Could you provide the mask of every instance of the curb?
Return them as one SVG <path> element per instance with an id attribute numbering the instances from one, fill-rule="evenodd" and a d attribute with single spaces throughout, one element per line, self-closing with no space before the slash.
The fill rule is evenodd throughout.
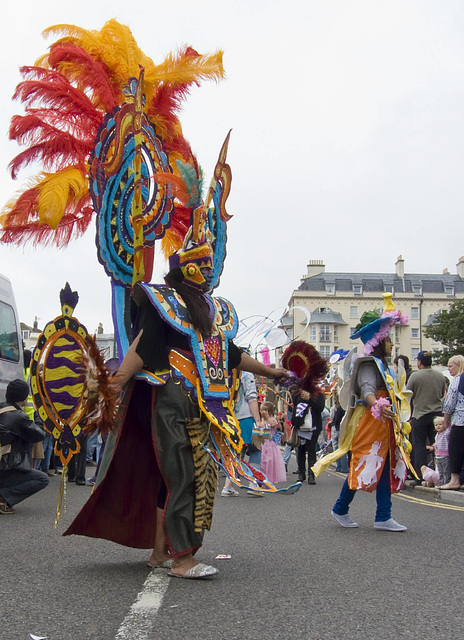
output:
<path id="1" fill-rule="evenodd" d="M 445 502 L 464 506 L 464 491 L 441 491 L 436 488 L 432 488 L 424 487 L 419 485 L 415 486 L 410 485 L 408 480 L 401 491 L 406 491 L 423 496 L 424 497 L 432 500 Z"/>
<path id="2" fill-rule="evenodd" d="M 430 488 L 419 485 L 411 486 L 412 481 L 407 480 L 401 491 L 404 492 L 413 493 L 424 498 L 426 498 L 432 501 L 438 501 L 457 505 L 456 504 L 464 506 L 464 490 L 456 491 L 441 491 L 436 488 Z M 341 477 L 346 478 L 346 475 L 335 471 L 335 466 L 334 464 L 330 466 L 331 472 Z"/>

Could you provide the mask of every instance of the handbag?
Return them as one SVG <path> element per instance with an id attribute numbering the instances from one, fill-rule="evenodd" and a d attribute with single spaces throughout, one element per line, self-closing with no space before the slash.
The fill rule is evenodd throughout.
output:
<path id="1" fill-rule="evenodd" d="M 271 434 L 271 427 L 269 424 L 265 424 L 261 426 L 257 426 L 255 422 L 252 431 L 252 435 L 257 436 L 258 436 L 265 439 L 269 439 Z"/>
<path id="2" fill-rule="evenodd" d="M 300 436 L 298 435 L 298 431 L 296 427 L 292 426 L 291 432 L 290 436 L 287 441 L 287 445 L 288 445 L 293 448 L 300 446 Z"/>
<path id="3" fill-rule="evenodd" d="M 303 423 L 299 428 L 300 431 L 306 431 L 311 432 L 313 428 L 313 424 L 312 417 L 311 409 L 309 408 L 305 417 Z"/>

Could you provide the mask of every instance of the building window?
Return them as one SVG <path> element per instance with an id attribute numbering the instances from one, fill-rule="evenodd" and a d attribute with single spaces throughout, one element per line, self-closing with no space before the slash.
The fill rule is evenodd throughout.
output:
<path id="1" fill-rule="evenodd" d="M 358 318 L 358 307 L 356 306 L 350 306 L 350 318 Z"/>
<path id="2" fill-rule="evenodd" d="M 419 307 L 412 307 L 411 310 L 411 319 L 419 319 Z"/>
<path id="3" fill-rule="evenodd" d="M 361 295 L 362 293 L 362 285 L 353 285 L 353 291 L 354 295 Z"/>
<path id="4" fill-rule="evenodd" d="M 411 337 L 414 338 L 419 338 L 419 329 L 417 328 L 412 328 L 411 331 Z"/>
<path id="5" fill-rule="evenodd" d="M 354 334 L 356 331 L 356 327 L 351 327 L 350 330 L 350 336 Z"/>
<path id="6" fill-rule="evenodd" d="M 446 285 L 445 290 L 446 295 L 450 296 L 454 296 L 454 287 L 452 286 L 447 286 Z"/>
<path id="7" fill-rule="evenodd" d="M 395 343 L 399 343 L 400 341 L 400 328 L 399 326 L 395 326 Z"/>
<path id="8" fill-rule="evenodd" d="M 310 328 L 310 338 L 311 342 L 315 342 L 316 341 L 317 333 L 316 334 L 317 329 L 316 325 L 311 325 Z"/>
<path id="9" fill-rule="evenodd" d="M 30 331 L 28 330 L 23 330 L 22 333 L 22 338 L 25 340 L 29 339 L 30 335 Z"/>
<path id="10" fill-rule="evenodd" d="M 334 338 L 334 342 L 338 342 L 338 327 L 336 327 L 334 326 L 333 332 Z"/>
<path id="11" fill-rule="evenodd" d="M 320 327 L 320 341 L 323 342 L 330 342 L 331 340 L 331 336 L 330 325 L 328 324 L 321 324 Z"/>
<path id="12" fill-rule="evenodd" d="M 393 293 L 394 291 L 394 289 L 393 284 L 386 284 L 384 288 L 385 288 L 385 292 Z"/>
<path id="13" fill-rule="evenodd" d="M 319 352 L 321 357 L 329 359 L 328 358 L 330 357 L 331 353 L 331 347 L 326 345 L 324 345 L 320 347 Z"/>
<path id="14" fill-rule="evenodd" d="M 416 360 L 419 353 L 419 349 L 417 348 L 412 348 L 411 351 L 411 356 L 412 360 Z"/>
<path id="15" fill-rule="evenodd" d="M 333 284 L 326 284 L 326 293 L 330 295 L 334 295 L 335 293 L 335 285 Z"/>
<path id="16" fill-rule="evenodd" d="M 421 296 L 422 294 L 422 286 L 413 286 L 413 294 L 416 296 Z"/>

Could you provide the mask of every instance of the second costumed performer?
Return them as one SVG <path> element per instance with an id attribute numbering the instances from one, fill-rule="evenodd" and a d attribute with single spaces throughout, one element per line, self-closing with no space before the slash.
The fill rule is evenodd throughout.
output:
<path id="1" fill-rule="evenodd" d="M 375 311 L 365 313 L 351 338 L 360 338 L 365 345 L 358 356 L 354 351 L 346 358 L 344 384 L 340 393 L 340 403 L 347 411 L 341 426 L 339 448 L 334 452 L 320 459 L 313 468 L 316 476 L 351 449 L 350 469 L 332 513 L 341 526 L 349 528 L 359 527 L 347 513 L 357 490 L 376 491 L 377 506 L 374 525 L 375 529 L 395 532 L 406 531 L 406 526 L 400 524 L 391 517 L 391 493 L 401 491 L 407 476 L 407 467 L 414 473 L 409 457 L 411 447 L 408 438 L 411 428 L 408 422 L 410 411 L 407 392 L 405 387 L 406 375 L 401 368 L 397 377 L 387 361 L 391 354 L 392 344 L 388 333 L 396 323 L 408 323 L 408 317 L 396 310 L 391 299 L 393 295 L 388 293 L 384 296 L 384 311 L 382 315 Z"/>
<path id="2" fill-rule="evenodd" d="M 271 378 L 289 378 L 286 369 L 268 367 L 247 355 L 232 342 L 238 327 L 235 310 L 227 300 L 207 295 L 218 284 L 220 273 L 216 269 L 218 254 L 225 255 L 224 247 L 220 248 L 220 239 L 214 236 L 214 225 L 203 204 L 198 202 L 192 213 L 192 223 L 181 250 L 171 256 L 166 285 L 138 284 L 134 290 L 134 339 L 114 379 L 117 390 L 124 390 L 117 417 L 116 431 L 110 435 L 94 493 L 65 533 L 103 538 L 134 548 L 153 548 L 148 566 L 167 568 L 171 577 L 202 578 L 218 573 L 216 568 L 199 562 L 193 556 L 202 544 L 204 530 L 210 528 L 217 481 L 217 461 L 226 469 L 232 481 L 241 486 L 238 477 L 262 482 L 259 491 L 276 491 L 264 476 L 238 459 L 233 450 L 240 452 L 243 444 L 232 401 L 238 371 L 247 371 Z"/>

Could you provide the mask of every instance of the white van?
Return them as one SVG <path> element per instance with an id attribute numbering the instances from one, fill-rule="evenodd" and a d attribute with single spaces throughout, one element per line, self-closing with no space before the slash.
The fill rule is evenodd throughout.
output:
<path id="1" fill-rule="evenodd" d="M 6 387 L 11 380 L 16 379 L 24 379 L 23 360 L 23 352 L 19 321 L 11 283 L 9 279 L 0 274 L 0 402 L 5 402 L 5 393 Z"/>

